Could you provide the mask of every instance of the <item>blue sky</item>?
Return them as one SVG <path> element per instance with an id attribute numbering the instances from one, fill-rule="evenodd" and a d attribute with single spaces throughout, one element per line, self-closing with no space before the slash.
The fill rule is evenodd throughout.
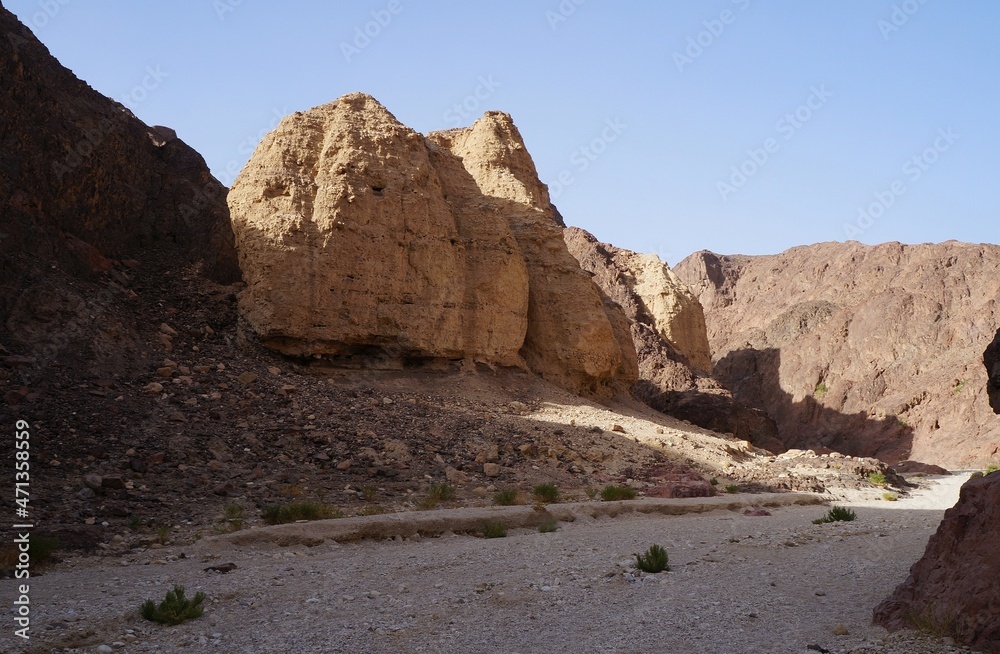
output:
<path id="1" fill-rule="evenodd" d="M 696 250 L 752 254 L 775 253 L 796 245 L 852 238 L 864 242 L 999 241 L 995 196 L 1000 108 L 1000 3 L 983 0 L 843 0 L 824 2 L 737 0 L 610 2 L 605 0 L 351 1 L 174 0 L 170 2 L 51 0 L 5 0 L 4 5 L 22 19 L 63 63 L 98 90 L 129 105 L 146 123 L 170 125 L 205 157 L 216 176 L 228 184 L 259 140 L 284 114 L 322 104 L 354 90 L 372 93 L 404 123 L 422 132 L 468 124 L 488 109 L 511 112 L 565 219 L 620 247 L 658 254 L 672 264 Z"/>

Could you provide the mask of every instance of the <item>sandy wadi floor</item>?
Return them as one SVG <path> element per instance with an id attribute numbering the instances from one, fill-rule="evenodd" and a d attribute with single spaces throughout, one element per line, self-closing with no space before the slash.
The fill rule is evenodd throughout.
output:
<path id="1" fill-rule="evenodd" d="M 926 487 L 896 502 L 848 501 L 859 515 L 855 522 L 813 525 L 828 507 L 813 505 L 771 509 L 772 516 L 753 517 L 729 510 L 678 516 L 632 514 L 562 522 L 554 534 L 516 528 L 506 538 L 484 539 L 447 533 L 439 537 L 286 546 L 263 544 L 247 547 L 205 541 L 189 547 L 152 550 L 122 561 L 89 558 L 67 562 L 33 582 L 34 621 L 30 652 L 95 651 L 102 645 L 121 652 L 209 651 L 214 652 L 599 652 L 745 653 L 810 652 L 809 644 L 833 651 L 951 652 L 957 649 L 921 638 L 898 649 L 869 649 L 887 634 L 871 624 L 871 609 L 904 579 L 967 476 L 957 475 L 925 482 Z M 142 621 L 135 610 L 146 597 L 160 599 L 174 583 L 209 595 L 205 616 L 174 628 Z M 667 548 L 671 570 L 654 576 L 636 572 L 632 556 L 655 542 Z M 204 567 L 231 562 L 238 567 L 227 575 L 203 571 Z"/>

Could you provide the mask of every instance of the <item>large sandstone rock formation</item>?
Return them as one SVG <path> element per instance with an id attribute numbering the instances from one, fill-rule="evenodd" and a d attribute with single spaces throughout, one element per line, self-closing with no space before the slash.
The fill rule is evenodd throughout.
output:
<path id="1" fill-rule="evenodd" d="M 979 367 L 981 350 L 1000 324 L 1000 246 L 956 243 L 908 246 L 890 243 L 872 247 L 853 242 L 798 247 L 775 256 L 721 256 L 706 252 L 696 253 L 676 266 L 674 272 L 696 292 L 704 307 L 715 364 L 714 374 L 741 400 L 764 410 L 777 421 L 785 446 L 804 448 L 822 446 L 857 455 L 875 456 L 891 462 L 910 459 L 952 467 L 982 466 L 1000 454 L 1000 427 L 985 403 L 986 387 Z"/>
<path id="2" fill-rule="evenodd" d="M 248 285 L 241 297 L 241 312 L 265 345 L 286 354 L 379 357 L 397 362 L 409 359 L 473 359 L 505 365 L 526 363 L 531 369 L 573 391 L 598 393 L 617 382 L 631 383 L 637 374 L 603 309 L 599 292 L 567 252 L 546 191 L 509 115 L 491 112 L 467 129 L 433 134 L 426 138 L 401 124 L 372 97 L 356 92 L 328 104 L 286 117 L 261 143 L 228 194 L 242 267 Z"/>
<path id="3" fill-rule="evenodd" d="M 929 541 L 924 556 L 911 568 L 909 578 L 896 589 L 892 595 L 875 609 L 875 622 L 893 630 L 906 627 L 931 628 L 952 636 L 962 643 L 984 651 L 1000 653 L 1000 559 L 997 555 L 1000 550 L 1000 472 L 971 480 L 963 486 L 958 503 L 947 511 L 936 533 Z M 995 374 L 1000 330 L 993 343 L 983 356 L 989 376 Z M 1000 408 L 994 406 L 994 411 L 1000 414 Z"/>
<path id="4" fill-rule="evenodd" d="M 656 255 L 635 253 L 603 243 L 584 230 L 572 227 L 564 230 L 564 238 L 571 253 L 589 273 L 610 302 L 624 312 L 638 357 L 639 379 L 631 390 L 636 396 L 655 409 L 712 430 L 736 435 L 766 449 L 782 449 L 775 423 L 761 410 L 748 407 L 734 400 L 731 393 L 708 375 L 711 363 L 704 313 L 698 299 Z"/>
<path id="5" fill-rule="evenodd" d="M 0 333 L 6 344 L 36 349 L 39 359 L 53 359 L 71 343 L 94 337 L 96 308 L 91 306 L 98 292 L 82 283 L 98 280 L 102 274 L 126 275 L 115 260 L 134 259 L 141 262 L 155 254 L 169 256 L 178 266 L 202 259 L 204 272 L 218 281 L 235 281 L 239 276 L 223 186 L 210 175 L 204 159 L 166 128 L 149 128 L 121 105 L 95 91 L 62 66 L 15 16 L 0 6 L 0 216 Z M 121 336 L 109 336 L 110 345 Z"/>

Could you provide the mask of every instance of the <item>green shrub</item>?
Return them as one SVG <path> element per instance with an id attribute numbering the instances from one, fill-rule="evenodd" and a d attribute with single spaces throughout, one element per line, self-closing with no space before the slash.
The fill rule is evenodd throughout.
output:
<path id="1" fill-rule="evenodd" d="M 714 477 L 712 477 L 709 481 L 709 483 L 713 486 L 717 486 L 719 483 L 718 479 Z"/>
<path id="2" fill-rule="evenodd" d="M 887 479 L 884 473 L 880 472 L 873 472 L 866 477 L 867 481 L 874 485 L 883 487 L 887 485 L 888 483 Z"/>
<path id="3" fill-rule="evenodd" d="M 549 519 L 542 523 L 538 527 L 538 531 L 541 533 L 550 533 L 554 532 L 558 530 L 558 525 L 557 521 L 553 519 Z"/>
<path id="4" fill-rule="evenodd" d="M 665 550 L 662 546 L 654 544 L 647 549 L 646 553 L 642 554 L 636 554 L 636 567 L 641 570 L 648 573 L 657 573 L 669 570 L 668 561 L 668 556 Z"/>
<path id="5" fill-rule="evenodd" d="M 857 517 L 853 510 L 846 508 L 837 506 L 833 506 L 824 517 L 813 520 L 813 524 L 821 524 L 842 521 L 854 521 Z"/>
<path id="6" fill-rule="evenodd" d="M 494 504 L 501 506 L 511 506 L 517 504 L 517 491 L 513 489 L 508 489 L 496 493 L 494 497 Z"/>
<path id="7" fill-rule="evenodd" d="M 815 386 L 814 397 L 820 401 L 828 392 L 828 388 L 824 382 L 820 382 Z"/>
<path id="8" fill-rule="evenodd" d="M 422 510 L 430 510 L 436 508 L 442 502 L 453 501 L 456 497 L 456 491 L 454 487 L 446 483 L 431 483 L 428 489 L 427 496 L 417 504 L 418 508 Z"/>
<path id="9" fill-rule="evenodd" d="M 997 464 L 989 464 L 985 470 L 984 473 L 986 475 L 992 474 L 992 473 L 997 471 L 1000 470 L 1000 466 L 999 468 Z"/>
<path id="10" fill-rule="evenodd" d="M 559 501 L 559 491 L 557 485 L 550 483 L 544 483 L 534 487 L 533 493 L 536 500 L 543 503 L 554 503 Z"/>
<path id="11" fill-rule="evenodd" d="M 170 625 L 175 625 L 200 617 L 205 610 L 201 605 L 207 596 L 202 592 L 198 592 L 192 600 L 185 597 L 185 592 L 182 586 L 176 585 L 173 590 L 167 592 L 164 600 L 158 606 L 152 599 L 148 599 L 141 605 L 140 612 L 144 619 Z"/>
<path id="12" fill-rule="evenodd" d="M 376 504 L 370 504 L 363 507 L 359 512 L 358 510 L 358 515 L 362 516 L 366 516 L 381 515 L 389 512 L 383 506 Z"/>
<path id="13" fill-rule="evenodd" d="M 882 495 L 883 500 L 892 502 L 893 501 L 897 501 L 899 497 L 898 493 L 890 492 L 884 492 Z"/>
<path id="14" fill-rule="evenodd" d="M 726 492 L 732 494 L 740 492 L 740 486 L 735 484 L 729 484 L 724 487 Z"/>
<path id="15" fill-rule="evenodd" d="M 482 533 L 484 538 L 503 538 L 507 536 L 507 531 L 505 525 L 501 522 L 487 522 L 483 524 Z"/>
<path id="16" fill-rule="evenodd" d="M 168 541 L 170 536 L 171 527 L 167 526 L 161 526 L 157 528 L 156 538 L 155 536 L 155 542 L 161 545 L 165 545 Z"/>
<path id="17" fill-rule="evenodd" d="M 362 487 L 361 494 L 363 499 L 367 502 L 371 502 L 375 498 L 377 491 L 376 486 L 372 485 L 366 485 Z"/>
<path id="18" fill-rule="evenodd" d="M 271 525 L 283 524 L 303 520 L 316 520 L 340 517 L 339 512 L 328 506 L 317 502 L 307 501 L 302 501 L 284 505 L 271 505 L 264 508 L 262 514 L 264 521 Z"/>
<path id="19" fill-rule="evenodd" d="M 603 501 L 630 500 L 636 498 L 637 492 L 634 488 L 627 486 L 608 485 L 603 488 L 600 494 Z"/>

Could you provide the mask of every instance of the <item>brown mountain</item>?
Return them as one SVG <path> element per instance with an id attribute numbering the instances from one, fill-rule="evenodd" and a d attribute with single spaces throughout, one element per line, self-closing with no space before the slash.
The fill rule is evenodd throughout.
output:
<path id="1" fill-rule="evenodd" d="M 706 252 L 695 253 L 676 266 L 675 271 L 695 292 L 705 309 L 716 377 L 735 393 L 736 398 L 767 411 L 777 422 L 782 439 L 787 447 L 825 446 L 856 455 L 875 456 L 891 462 L 911 459 L 953 467 L 978 466 L 1000 458 L 1000 429 L 986 401 L 986 381 L 981 371 L 981 353 L 1000 324 L 1000 246 L 951 243 L 912 246 L 890 243 L 873 247 L 851 242 L 798 247 L 774 256 L 724 256 Z"/>
<path id="2" fill-rule="evenodd" d="M 234 281 L 239 277 L 223 186 L 212 177 L 202 157 L 166 127 L 148 127 L 121 104 L 101 95 L 62 66 L 14 15 L 0 6 L 0 206 L 0 336 L 15 344 L 42 346 L 48 360 L 74 341 L 92 339 L 97 308 L 91 306 L 102 293 L 82 285 L 102 280 L 113 281 L 118 289 L 128 286 L 129 268 L 120 262 L 127 259 L 134 266 L 154 256 L 168 258 L 178 266 L 202 260 L 204 273 L 219 281 Z M 122 334 L 107 336 L 109 346 Z"/>

